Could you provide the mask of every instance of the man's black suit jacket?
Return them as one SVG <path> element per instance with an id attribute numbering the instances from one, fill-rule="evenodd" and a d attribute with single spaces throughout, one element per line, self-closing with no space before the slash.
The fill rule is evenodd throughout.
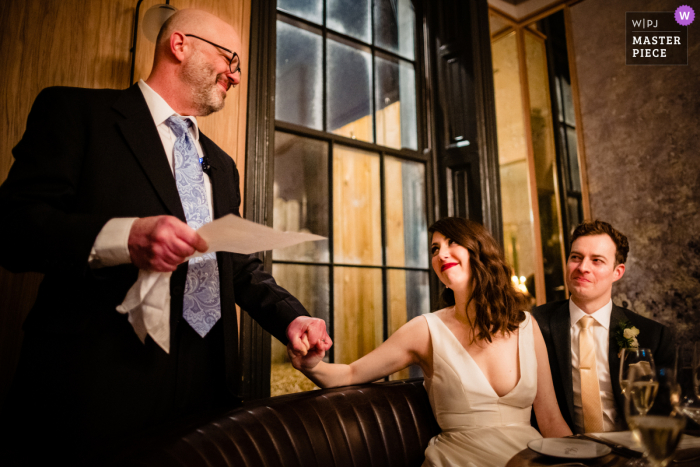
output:
<path id="1" fill-rule="evenodd" d="M 539 325 L 545 341 L 557 400 L 563 417 L 571 429 L 575 433 L 571 353 L 569 300 L 563 300 L 545 304 L 534 309 L 532 313 Z M 675 352 L 671 332 L 666 326 L 637 314 L 627 309 L 613 305 L 609 330 L 609 367 L 618 416 L 623 418 L 624 398 L 621 392 L 619 377 L 620 365 L 619 350 L 614 335 L 620 322 L 625 320 L 640 330 L 637 337 L 640 347 L 651 349 L 657 368 L 667 367 L 671 369 L 674 365 Z"/>
<path id="2" fill-rule="evenodd" d="M 286 343 L 286 327 L 299 315 L 309 315 L 300 303 L 263 271 L 260 261 L 252 256 L 217 252 L 221 287 L 222 318 L 205 339 L 194 338 L 181 316 L 187 264 L 181 265 L 171 278 L 171 348 L 169 356 L 148 338 L 145 345 L 138 340 L 126 317 L 115 310 L 137 278 L 138 269 L 130 264 L 91 270 L 87 260 L 98 233 L 110 218 L 170 215 L 186 221 L 175 182 L 158 132 L 138 85 L 125 90 L 97 90 L 59 87 L 42 90 L 31 109 L 24 136 L 13 151 L 15 162 L 0 191 L 0 214 L 2 218 L 0 264 L 12 272 L 37 271 L 45 275 L 35 303 L 24 325 L 25 339 L 12 393 L 5 406 L 24 421 L 36 417 L 58 417 L 55 428 L 70 426 L 96 439 L 119 435 L 170 419 L 179 412 L 192 413 L 226 399 L 235 400 L 238 360 L 238 330 L 235 306 L 236 302 L 275 337 Z M 209 160 L 215 218 L 240 213 L 239 175 L 233 160 L 201 132 L 200 143 Z"/>

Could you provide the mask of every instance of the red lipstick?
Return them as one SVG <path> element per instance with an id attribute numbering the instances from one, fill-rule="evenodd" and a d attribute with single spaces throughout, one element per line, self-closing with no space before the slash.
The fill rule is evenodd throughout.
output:
<path id="1" fill-rule="evenodd" d="M 441 272 L 452 267 L 457 265 L 457 263 L 445 263 L 441 268 Z"/>

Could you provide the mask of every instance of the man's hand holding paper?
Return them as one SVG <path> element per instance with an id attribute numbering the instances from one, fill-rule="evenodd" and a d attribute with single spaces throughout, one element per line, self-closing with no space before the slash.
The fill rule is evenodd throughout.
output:
<path id="1" fill-rule="evenodd" d="M 179 264 L 183 263 L 196 252 L 205 252 L 208 248 L 208 244 L 196 231 L 180 220 L 172 216 L 163 215 L 138 219 L 134 221 L 129 235 L 128 248 L 132 263 L 137 266 L 140 270 L 160 272 L 173 272 Z"/>
<path id="2" fill-rule="evenodd" d="M 196 231 L 173 216 L 161 216 L 138 219 L 133 223 L 129 238 L 129 251 L 132 261 L 140 270 L 137 281 L 130 289 L 121 305 L 116 310 L 129 316 L 129 321 L 143 343 L 147 334 L 165 351 L 169 352 L 170 275 L 179 264 L 203 253 L 221 251 L 245 254 L 288 247 L 306 241 L 322 240 L 324 237 L 308 233 L 281 232 L 233 215 L 227 215 L 203 226 Z M 287 332 L 290 342 L 294 341 L 296 351 L 305 353 L 311 349 L 322 354 L 333 345 L 325 329 L 325 322 L 314 318 L 298 317 L 289 327 Z M 302 338 L 307 340 L 302 344 Z"/>

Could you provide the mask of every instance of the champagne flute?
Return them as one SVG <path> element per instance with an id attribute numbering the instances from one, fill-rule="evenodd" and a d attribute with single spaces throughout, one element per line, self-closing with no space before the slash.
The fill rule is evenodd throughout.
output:
<path id="1" fill-rule="evenodd" d="M 633 434 L 643 447 L 644 458 L 651 467 L 665 467 L 670 463 L 680 441 L 685 423 L 685 418 L 679 409 L 678 402 L 678 386 L 675 379 L 675 372 L 671 369 L 664 368 L 660 370 L 658 381 L 653 375 L 649 375 L 644 368 L 636 366 L 629 369 L 627 391 L 629 396 L 625 398 L 625 415 Z M 648 411 L 654 406 L 652 414 Z"/>
<path id="2" fill-rule="evenodd" d="M 630 368 L 634 369 L 638 369 L 639 377 L 644 374 L 651 380 L 656 378 L 649 375 L 655 375 L 655 365 L 652 354 L 650 349 L 646 348 L 636 348 L 634 349 L 622 349 L 620 356 L 621 360 L 619 376 L 621 391 L 625 398 L 629 399 L 629 393 L 627 390 L 629 382 L 629 376 Z M 631 459 L 626 465 L 626 467 L 646 467 L 648 463 L 643 459 Z M 630 417 L 626 417 L 628 426 L 630 426 L 631 421 Z M 641 441 L 636 439 L 638 443 Z"/>
<path id="3" fill-rule="evenodd" d="M 621 356 L 620 372 L 619 377 L 620 385 L 623 395 L 627 395 L 628 377 L 630 367 L 639 367 L 643 371 L 654 376 L 655 372 L 655 366 L 651 350 L 647 348 L 638 348 L 636 349 L 622 349 Z"/>
<path id="4" fill-rule="evenodd" d="M 689 418 L 695 422 L 700 424 L 700 342 L 695 342 L 693 346 L 692 357 L 692 361 L 690 370 L 691 378 L 691 382 L 693 389 L 693 395 L 689 395 L 683 398 L 682 407 L 683 413 Z"/>

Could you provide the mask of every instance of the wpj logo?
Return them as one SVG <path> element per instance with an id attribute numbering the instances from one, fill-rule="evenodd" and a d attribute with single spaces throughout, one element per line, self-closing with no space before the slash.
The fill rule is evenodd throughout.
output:
<path id="1" fill-rule="evenodd" d="M 657 28 L 658 26 L 658 20 L 654 21 L 655 20 L 648 20 L 641 19 L 637 20 L 632 20 L 632 23 L 633 27 L 642 28 L 650 27 Z M 645 22 L 646 20 L 646 24 L 645 26 Z"/>
<path id="2" fill-rule="evenodd" d="M 675 12 L 626 12 L 626 65 L 688 65 L 688 24 L 694 20 L 694 11 L 689 7 L 679 7 Z"/>

